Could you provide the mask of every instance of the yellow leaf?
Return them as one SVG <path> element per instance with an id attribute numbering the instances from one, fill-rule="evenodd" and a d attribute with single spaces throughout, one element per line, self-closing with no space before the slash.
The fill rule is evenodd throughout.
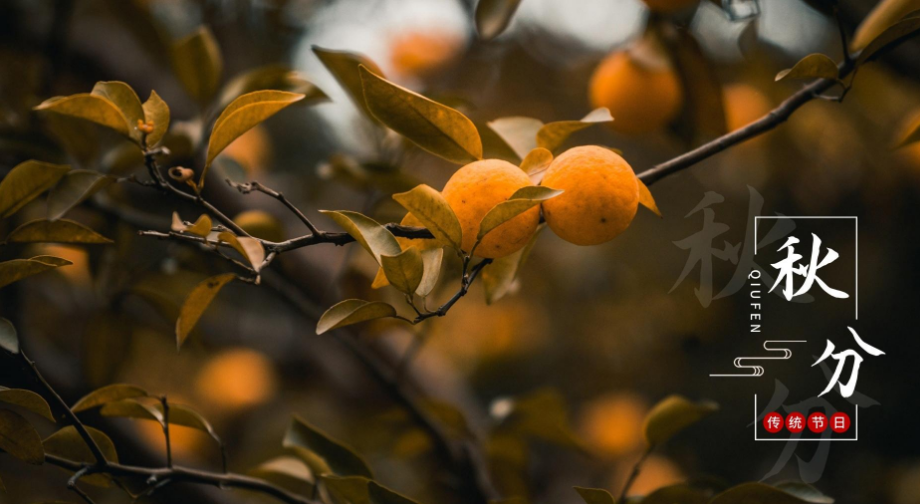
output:
<path id="1" fill-rule="evenodd" d="M 519 5 L 521 0 L 480 0 L 476 6 L 475 19 L 477 31 L 481 39 L 487 41 L 499 36 L 506 29 Z"/>
<path id="2" fill-rule="evenodd" d="M 50 98 L 34 108 L 38 111 L 45 111 L 86 120 L 114 130 L 127 137 L 131 137 L 129 125 L 126 118 L 116 105 L 107 99 L 100 96 L 88 93 L 84 93 L 63 97 Z"/>
<path id="3" fill-rule="evenodd" d="M 191 331 L 220 290 L 228 283 L 236 278 L 236 274 L 228 273 L 208 278 L 197 285 L 190 293 L 184 302 L 176 324 L 177 346 L 180 350 Z"/>
<path id="4" fill-rule="evenodd" d="M 173 47 L 172 55 L 174 71 L 185 89 L 193 99 L 202 104 L 207 102 L 215 93 L 219 85 L 223 68 L 223 62 L 218 45 L 211 31 L 206 27 L 202 26 L 192 34 L 181 40 Z"/>
<path id="5" fill-rule="evenodd" d="M 28 259 L 16 259 L 4 262 L 0 262 L 0 288 L 24 278 L 38 274 L 58 267 L 72 264 L 70 261 L 57 257 L 41 255 Z"/>
<path id="6" fill-rule="evenodd" d="M 4 387 L 0 387 L 0 402 L 12 404 L 25 409 L 43 417 L 53 423 L 57 422 L 46 400 L 40 395 L 30 390 L 22 389 L 12 389 Z"/>
<path id="7" fill-rule="evenodd" d="M 414 293 L 420 284 L 424 272 L 424 268 L 420 251 L 416 248 L 409 248 L 396 255 L 391 256 L 385 255 L 381 255 L 381 265 L 390 284 L 402 292 L 409 294 Z"/>
<path id="8" fill-rule="evenodd" d="M 881 0 L 857 28 L 851 43 L 851 49 L 855 51 L 863 49 L 887 29 L 896 23 L 909 13 L 920 9 L 920 0 Z"/>
<path id="9" fill-rule="evenodd" d="M 304 95 L 282 91 L 264 90 L 254 92 L 241 96 L 235 100 L 223 111 L 214 124 L 209 141 L 205 168 L 202 173 L 199 183 L 199 187 L 203 186 L 207 170 L 214 158 L 230 144 L 244 133 L 290 105 L 303 99 Z"/>
<path id="10" fill-rule="evenodd" d="M 552 152 L 545 148 L 541 147 L 537 147 L 529 152 L 523 160 L 520 166 L 523 171 L 529 175 L 536 175 L 546 170 L 552 162 L 554 158 Z"/>
<path id="11" fill-rule="evenodd" d="M 186 232 L 200 237 L 205 238 L 211 233 L 213 223 L 207 214 L 202 214 L 193 225 L 189 226 L 185 225 L 183 221 L 179 217 L 177 212 L 173 213 L 171 228 L 173 232 Z"/>
<path id="12" fill-rule="evenodd" d="M 305 95 L 304 103 L 314 104 L 330 100 L 328 96 L 303 74 L 284 65 L 272 64 L 259 67 L 236 76 L 227 83 L 222 89 L 218 100 L 219 108 L 224 108 L 235 99 L 242 95 L 261 90 L 281 90 Z"/>
<path id="13" fill-rule="evenodd" d="M 642 180 L 637 178 L 639 190 L 639 203 L 647 208 L 660 217 L 663 217 L 649 189 Z"/>
<path id="14" fill-rule="evenodd" d="M 170 111 L 168 106 L 155 91 L 152 91 L 147 101 L 142 105 L 144 113 L 145 121 L 153 121 L 153 132 L 147 134 L 146 139 L 147 146 L 150 147 L 157 145 L 168 130 L 170 122 Z"/>
<path id="15" fill-rule="evenodd" d="M 265 258 L 265 252 L 261 242 L 257 239 L 249 237 L 238 237 L 229 232 L 222 232 L 218 234 L 218 239 L 227 243 L 242 256 L 247 259 L 254 271 L 258 272 L 261 270 L 262 264 Z"/>
<path id="16" fill-rule="evenodd" d="M 882 49 L 891 45 L 896 45 L 917 32 L 920 28 L 920 17 L 915 16 L 903 20 L 889 27 L 871 41 L 859 54 L 855 65 L 859 66 L 868 61 Z"/>
<path id="17" fill-rule="evenodd" d="M 392 233 L 374 220 L 357 212 L 345 211 L 330 211 L 323 210 L 319 212 L 330 217 L 351 236 L 381 264 L 381 255 L 395 256 L 401 252 L 401 248 Z"/>
<path id="18" fill-rule="evenodd" d="M 312 46 L 313 51 L 324 65 L 346 92 L 358 108 L 369 118 L 377 122 L 377 120 L 368 108 L 365 98 L 359 67 L 363 66 L 378 76 L 384 77 L 383 73 L 377 65 L 364 55 L 346 51 L 338 51 Z"/>
<path id="19" fill-rule="evenodd" d="M 31 424 L 24 417 L 10 410 L 0 409 L 0 449 L 26 463 L 39 465 L 44 462 L 45 453 L 40 436 Z"/>
<path id="20" fill-rule="evenodd" d="M 358 299 L 349 299 L 336 304 L 327 310 L 318 321 L 316 330 L 318 335 L 337 328 L 379 318 L 392 317 L 396 316 L 396 310 L 391 305 L 381 302 L 371 302 Z"/>
<path id="21" fill-rule="evenodd" d="M 417 218 L 435 237 L 442 245 L 460 249 L 462 241 L 462 229 L 458 219 L 448 203 L 441 193 L 427 185 L 422 184 L 409 191 L 393 195 L 393 198 Z"/>
<path id="22" fill-rule="evenodd" d="M 21 163 L 12 169 L 0 183 L 0 217 L 6 218 L 12 215 L 25 205 L 56 183 L 70 170 L 69 166 L 52 164 L 31 160 Z"/>
<path id="23" fill-rule="evenodd" d="M 592 111 L 580 120 L 576 120 L 558 121 L 545 124 L 538 131 L 536 135 L 536 142 L 539 147 L 542 147 L 552 152 L 559 148 L 573 133 L 587 128 L 594 125 L 609 123 L 615 121 L 611 115 L 609 109 L 602 107 Z"/>
<path id="24" fill-rule="evenodd" d="M 116 81 L 108 82 L 97 82 L 90 94 L 98 96 L 106 99 L 115 105 L 121 112 L 127 122 L 128 129 L 130 137 L 137 142 L 140 142 L 142 132 L 136 128 L 138 121 L 144 122 L 145 118 L 144 110 L 139 98 L 133 89 L 127 83 Z"/>
<path id="25" fill-rule="evenodd" d="M 44 242 L 67 243 L 98 244 L 114 243 L 111 240 L 76 222 L 68 220 L 51 221 L 42 219 L 28 222 L 20 226 L 10 233 L 5 243 L 31 243 Z"/>
<path id="26" fill-rule="evenodd" d="M 478 131 L 473 123 L 460 112 L 386 80 L 361 65 L 360 70 L 367 105 L 372 114 L 384 124 L 422 148 L 449 161 L 462 164 L 482 158 L 482 145 Z"/>
<path id="27" fill-rule="evenodd" d="M 718 410 L 718 405 L 711 402 L 692 402 L 682 396 L 672 395 L 662 400 L 651 409 L 645 419 L 643 429 L 648 446 L 653 447 L 661 444 L 689 426 Z"/>
<path id="28" fill-rule="evenodd" d="M 542 202 L 562 194 L 563 190 L 558 190 L 543 186 L 527 186 L 518 190 L 507 200 L 496 205 L 484 216 L 480 223 L 477 241 L 479 241 L 492 230 Z"/>
<path id="29" fill-rule="evenodd" d="M 84 411 L 98 407 L 108 403 L 130 398 L 143 397 L 149 395 L 146 391 L 136 386 L 125 384 L 112 384 L 100 388 L 91 392 L 79 400 L 73 405 L 72 410 L 76 412 Z"/>
<path id="30" fill-rule="evenodd" d="M 814 79 L 818 78 L 829 79 L 834 79 L 838 78 L 839 72 L 836 63 L 827 56 L 819 53 L 815 53 L 804 57 L 800 60 L 791 68 L 780 71 L 775 77 L 775 81 L 779 81 L 787 79 Z"/>
<path id="31" fill-rule="evenodd" d="M 531 238 L 526 246 L 514 253 L 494 260 L 489 266 L 483 269 L 481 275 L 487 304 L 491 304 L 502 298 L 508 293 L 535 244 L 538 237 L 546 225 L 542 223 Z"/>
<path id="32" fill-rule="evenodd" d="M 73 426 L 67 426 L 51 435 L 43 441 L 45 453 L 81 463 L 92 464 L 95 460 L 91 450 L 82 437 Z M 96 442 L 107 462 L 118 463 L 119 459 L 113 442 L 106 434 L 94 428 L 86 426 L 91 438 Z M 101 474 L 94 474 L 81 478 L 81 482 L 97 486 L 109 487 L 109 477 Z"/>
<path id="33" fill-rule="evenodd" d="M 62 217 L 73 208 L 100 190 L 112 184 L 115 180 L 111 177 L 92 170 L 71 170 L 63 178 L 50 192 L 48 198 L 48 219 L 53 221 Z"/>
<path id="34" fill-rule="evenodd" d="M 490 128 L 517 154 L 519 158 L 523 159 L 537 147 L 536 135 L 544 125 L 543 122 L 537 119 L 526 117 L 516 116 L 512 117 L 500 118 L 487 123 Z"/>
<path id="35" fill-rule="evenodd" d="M 440 247 L 435 249 L 428 249 L 420 251 L 423 265 L 423 275 L 418 286 L 415 291 L 420 297 L 427 297 L 433 290 L 437 283 L 440 273 L 444 250 Z"/>

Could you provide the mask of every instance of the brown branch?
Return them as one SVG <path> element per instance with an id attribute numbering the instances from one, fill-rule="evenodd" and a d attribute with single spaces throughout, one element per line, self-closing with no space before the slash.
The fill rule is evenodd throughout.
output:
<path id="1" fill-rule="evenodd" d="M 105 467 L 108 463 L 101 449 L 77 415 L 44 377 L 34 362 L 20 349 L 19 356 L 31 371 L 34 377 L 54 400 L 65 413 L 69 422 L 75 429 L 87 445 L 96 461 L 96 466 Z"/>
<path id="2" fill-rule="evenodd" d="M 106 474 L 113 477 L 141 477 L 152 485 L 168 480 L 173 483 L 182 482 L 245 489 L 273 497 L 282 502 L 290 504 L 319 504 L 318 502 L 285 490 L 261 479 L 232 473 L 218 473 L 176 466 L 169 468 L 149 468 L 112 463 L 108 463 L 104 468 L 99 468 L 54 455 L 46 454 L 45 461 L 50 464 L 85 475 L 91 473 Z"/>
<path id="3" fill-rule="evenodd" d="M 314 236 L 322 236 L 324 233 L 317 228 L 306 216 L 306 215 L 280 192 L 269 188 L 256 181 L 245 183 L 236 183 L 226 178 L 227 184 L 236 189 L 242 194 L 248 194 L 253 191 L 261 192 L 274 198 L 283 204 L 303 222 Z"/>
<path id="4" fill-rule="evenodd" d="M 823 93 L 841 81 L 832 79 L 818 79 L 805 86 L 799 91 L 790 96 L 778 106 L 762 117 L 744 127 L 726 134 L 677 157 L 653 167 L 638 174 L 639 179 L 650 185 L 661 179 L 690 167 L 715 155 L 735 145 L 757 136 L 775 128 L 784 122 L 799 108 L 813 99 L 821 98 Z M 849 59 L 839 65 L 841 79 L 853 71 L 853 65 Z"/>

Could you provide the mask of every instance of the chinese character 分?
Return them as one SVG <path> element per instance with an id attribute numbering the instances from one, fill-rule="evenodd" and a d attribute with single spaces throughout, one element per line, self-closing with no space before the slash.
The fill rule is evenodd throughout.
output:
<path id="1" fill-rule="evenodd" d="M 829 339 L 824 352 L 818 360 L 811 367 L 819 364 L 829 357 L 838 361 L 836 369 L 827 386 L 824 390 L 818 397 L 820 397 L 831 391 L 836 384 L 840 383 L 841 395 L 845 398 L 851 397 L 854 393 L 858 377 L 860 366 L 864 359 L 859 353 L 851 349 L 847 349 L 840 352 L 834 353 L 835 345 Z M 852 327 L 848 328 L 859 347 L 864 351 L 870 355 L 875 356 L 885 355 L 885 352 L 864 342 Z M 853 358 L 853 364 L 850 376 L 846 384 L 840 382 L 840 377 L 846 360 L 849 356 Z"/>
<path id="2" fill-rule="evenodd" d="M 835 261 L 840 256 L 836 251 L 828 247 L 824 257 L 820 258 L 821 239 L 813 233 L 812 252 L 809 264 L 800 264 L 798 263 L 804 257 L 796 252 L 794 246 L 800 242 L 796 237 L 789 237 L 786 241 L 778 250 L 787 250 L 787 257 L 771 265 L 780 272 L 770 291 L 771 292 L 782 282 L 784 282 L 782 293 L 787 300 L 808 292 L 815 283 L 831 296 L 839 299 L 850 298 L 848 293 L 829 287 L 817 274 L 818 270 Z M 805 277 L 798 290 L 794 290 L 794 275 Z"/>

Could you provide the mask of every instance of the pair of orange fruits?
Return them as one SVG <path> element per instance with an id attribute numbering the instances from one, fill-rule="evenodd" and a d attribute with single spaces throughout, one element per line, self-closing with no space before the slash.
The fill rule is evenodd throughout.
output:
<path id="1" fill-rule="evenodd" d="M 627 228 L 636 214 L 639 201 L 639 184 L 631 167 L 620 155 L 606 148 L 598 146 L 580 146 L 568 150 L 555 158 L 545 173 L 541 184 L 565 192 L 532 208 L 504 223 L 485 235 L 475 250 L 475 255 L 485 258 L 499 258 L 512 254 L 525 246 L 533 235 L 540 221 L 540 208 L 549 227 L 564 240 L 580 245 L 595 245 L 611 240 Z M 468 252 L 474 247 L 482 218 L 496 205 L 508 199 L 520 188 L 532 185 L 530 177 L 517 166 L 503 160 L 488 159 L 467 164 L 454 173 L 443 189 L 442 194 L 459 220 L 462 230 L 462 248 Z M 422 223 L 409 213 L 401 224 L 418 226 Z M 410 241 L 402 244 L 426 248 L 428 240 Z"/>

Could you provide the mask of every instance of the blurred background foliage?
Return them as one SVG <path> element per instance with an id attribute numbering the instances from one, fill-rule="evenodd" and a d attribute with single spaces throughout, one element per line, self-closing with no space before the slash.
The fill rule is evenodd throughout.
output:
<path id="1" fill-rule="evenodd" d="M 471 430 L 482 433 L 502 401 L 550 387 L 559 393 L 580 450 L 541 442 L 509 448 L 495 437 L 489 451 L 509 461 L 495 479 L 509 493 L 526 492 L 536 503 L 578 502 L 573 485 L 618 489 L 643 449 L 640 424 L 650 406 L 669 393 L 720 399 L 722 411 L 651 457 L 632 489 L 638 495 L 675 482 L 715 476 L 731 483 L 761 479 L 775 462 L 780 450 L 749 441 L 747 396 L 727 394 L 707 377 L 716 362 L 728 362 L 737 352 L 738 321 L 746 300 L 739 294 L 700 307 L 697 270 L 669 294 L 688 256 L 672 243 L 700 230 L 699 215 L 684 217 L 710 190 L 725 196 L 715 215 L 732 228 L 725 240 L 743 241 L 751 187 L 765 198 L 764 214 L 860 215 L 863 320 L 888 355 L 859 386 L 883 405 L 863 418 L 864 440 L 834 449 L 818 487 L 841 502 L 920 503 L 920 445 L 915 430 L 916 355 L 920 355 L 912 315 L 917 306 L 920 143 L 892 151 L 897 131 L 920 107 L 920 42 L 914 40 L 859 71 L 852 91 L 841 104 L 815 100 L 779 128 L 653 186 L 663 220 L 643 210 L 626 234 L 602 247 L 578 248 L 544 232 L 509 296 L 487 307 L 479 285 L 446 317 L 415 328 L 385 321 L 360 327 L 354 334 L 383 355 L 397 356 L 415 335 L 428 341 L 414 363 L 415 387 L 464 411 Z M 456 168 L 415 148 L 397 149 L 362 116 L 310 49 L 315 45 L 364 53 L 395 81 L 463 111 L 479 126 L 487 156 L 518 160 L 485 123 L 516 114 L 548 121 L 582 117 L 589 111 L 588 82 L 601 58 L 641 36 L 651 15 L 639 0 L 524 0 L 506 33 L 487 43 L 476 40 L 470 3 L 456 0 L 6 0 L 0 3 L 0 168 L 6 171 L 25 159 L 65 160 L 61 144 L 30 109 L 48 97 L 88 91 L 97 80 L 125 80 L 144 98 L 153 89 L 170 105 L 175 132 L 167 144 L 179 161 L 200 110 L 171 70 L 168 47 L 205 24 L 213 31 L 222 53 L 224 81 L 255 67 L 281 63 L 306 74 L 331 100 L 309 108 L 292 108 L 243 135 L 219 156 L 214 179 L 257 180 L 282 190 L 324 228 L 333 226 L 317 209 L 359 210 L 383 222 L 399 222 L 403 210 L 388 197 L 421 182 L 440 188 Z M 135 227 L 157 227 L 176 209 L 189 218 L 195 211 L 138 189 L 112 188 L 105 201 L 77 209 L 69 215 L 116 240 L 114 246 L 3 246 L 3 260 L 30 253 L 55 255 L 73 261 L 72 265 L 2 290 L 0 314 L 14 321 L 46 375 L 70 400 L 110 382 L 130 382 L 199 408 L 226 441 L 234 470 L 242 472 L 283 452 L 279 444 L 293 412 L 364 453 L 380 480 L 424 502 L 455 502 L 440 484 L 429 441 L 331 335 L 315 336 L 315 318 L 338 299 L 387 296 L 369 289 L 378 265 L 356 247 L 316 246 L 286 254 L 275 266 L 298 290 L 299 307 L 285 301 L 274 288 L 232 283 L 206 314 L 180 355 L 175 351 L 174 321 L 187 291 L 222 266 L 191 247 L 136 236 Z M 761 0 L 757 18 L 734 20 L 708 0 L 678 16 L 716 71 L 727 128 L 736 129 L 762 115 L 799 87 L 772 77 L 811 52 L 842 56 L 834 19 L 801 0 Z M 634 137 L 599 127 L 575 134 L 568 143 L 617 147 L 637 171 L 674 157 L 699 142 L 702 131 L 686 124 L 686 109 L 668 128 Z M 0 469 L 8 490 L 1 502 L 68 498 L 58 469 L 26 467 L 0 456 Z M 109 428 L 126 462 L 161 463 L 162 437 L 154 422 L 87 418 Z M 223 184 L 211 183 L 207 194 L 231 215 L 266 211 L 281 223 L 264 229 L 265 238 L 298 236 L 299 222 L 269 198 L 241 198 Z M 82 166 L 116 174 L 138 172 L 142 162 L 106 131 L 86 130 L 94 139 L 76 154 Z M 214 468 L 219 455 L 206 434 L 176 426 L 172 443 L 179 462 Z M 152 496 L 154 502 L 261 502 L 248 494 L 178 486 Z M 850 34 L 875 3 L 871 0 L 842 0 L 840 17 Z M 2 235 L 44 211 L 38 202 L 3 224 Z M 815 317 L 794 329 L 822 341 L 826 330 Z M 713 280 L 718 290 L 734 274 L 733 266 L 718 262 Z M 23 378 L 0 360 L 0 377 L 11 387 Z M 129 204 L 131 220 L 104 211 L 112 202 Z M 800 478 L 795 459 L 774 480 Z"/>

